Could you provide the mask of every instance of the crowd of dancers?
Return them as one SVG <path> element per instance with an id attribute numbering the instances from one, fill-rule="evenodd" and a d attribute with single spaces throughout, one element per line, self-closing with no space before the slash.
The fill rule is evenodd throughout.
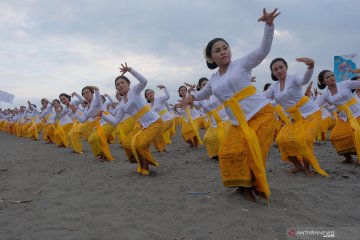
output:
<path id="1" fill-rule="evenodd" d="M 149 150 L 151 145 L 159 152 L 166 152 L 166 148 L 179 127 L 184 140 L 192 149 L 204 145 L 210 158 L 218 159 L 222 180 L 225 187 L 237 187 L 247 200 L 256 201 L 255 194 L 269 201 L 270 191 L 265 170 L 267 156 L 271 145 L 275 142 L 280 152 L 282 160 L 294 165 L 290 173 L 302 172 L 310 176 L 317 173 L 326 177 L 329 175 L 320 166 L 313 148 L 314 142 L 329 139 L 339 155 L 344 156 L 346 163 L 354 163 L 352 155 L 360 156 L 360 82 L 357 77 L 337 83 L 333 72 L 329 70 L 319 71 L 317 84 L 319 89 L 323 89 L 322 93 L 313 90 L 311 80 L 315 66 L 314 60 L 307 58 L 297 58 L 298 63 L 307 66 L 304 74 L 288 74 L 288 64 L 284 58 L 276 58 L 271 61 L 269 74 L 274 82 L 266 84 L 263 91 L 257 90 L 252 83 L 254 79 L 250 72 L 265 59 L 271 49 L 274 32 L 274 20 L 279 14 L 276 9 L 268 13 L 264 8 L 262 16 L 257 20 L 266 24 L 259 48 L 240 58 L 232 61 L 230 47 L 227 41 L 221 38 L 212 39 L 207 45 L 204 52 L 207 68 L 217 70 L 209 79 L 202 76 L 196 84 L 186 83 L 178 88 L 179 102 L 173 105 L 168 103 L 170 95 L 165 85 L 156 86 L 165 93 L 157 97 L 152 89 L 146 89 L 147 79 L 126 63 L 120 65 L 120 75 L 115 80 L 116 100 L 107 94 L 102 94 L 97 86 L 85 86 L 78 95 L 75 91 L 71 94 L 61 93 L 58 98 L 51 101 L 45 98 L 41 99 L 41 108 L 30 102 L 20 108 L 0 110 L 0 130 L 17 136 L 39 140 L 38 133 L 42 132 L 43 141 L 67 148 L 72 148 L 74 153 L 82 154 L 84 140 L 90 145 L 93 155 L 104 161 L 114 160 L 108 144 L 121 144 L 129 161 L 137 166 L 136 172 L 140 175 L 153 175 L 149 165 L 160 166 Z M 132 83 L 126 75 L 132 75 L 138 82 Z M 200 133 L 199 128 L 207 129 L 203 137 Z M 360 69 L 352 69 L 352 74 L 360 73 Z M 307 86 L 305 95 L 302 89 Z"/>

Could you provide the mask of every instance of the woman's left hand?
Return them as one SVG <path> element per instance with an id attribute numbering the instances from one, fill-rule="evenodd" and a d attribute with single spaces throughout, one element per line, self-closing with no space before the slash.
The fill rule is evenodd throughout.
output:
<path id="1" fill-rule="evenodd" d="M 121 73 L 122 77 L 126 72 L 130 72 L 131 71 L 131 67 L 127 66 L 127 65 L 126 61 L 124 66 L 122 63 L 120 68 L 119 66 L 120 71 L 122 74 Z"/>
<path id="2" fill-rule="evenodd" d="M 273 24 L 274 19 L 282 12 L 278 12 L 277 14 L 277 8 L 271 12 L 267 12 L 265 8 L 263 10 L 263 14 L 258 20 L 258 22 L 263 21 L 261 22 L 265 22 L 270 26 L 274 25 Z"/>
<path id="3" fill-rule="evenodd" d="M 297 58 L 295 59 L 299 62 L 301 62 L 305 63 L 308 67 L 308 69 L 313 69 L 314 67 L 314 60 L 309 58 Z"/>

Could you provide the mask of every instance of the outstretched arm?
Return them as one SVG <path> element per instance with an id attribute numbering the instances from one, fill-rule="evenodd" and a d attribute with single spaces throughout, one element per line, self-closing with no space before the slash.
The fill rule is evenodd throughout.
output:
<path id="1" fill-rule="evenodd" d="M 277 8 L 273 11 L 268 13 L 264 7 L 263 11 L 263 15 L 258 19 L 258 22 L 263 22 L 267 23 L 265 25 L 264 34 L 259 48 L 250 53 L 243 58 L 245 61 L 244 60 L 245 66 L 249 69 L 253 69 L 263 61 L 270 51 L 274 34 L 274 26 L 273 22 L 274 20 L 280 13 L 281 12 L 277 13 Z"/>
<path id="2" fill-rule="evenodd" d="M 313 73 L 314 67 L 314 60 L 313 60 L 309 58 L 299 58 L 295 59 L 299 62 L 302 62 L 306 64 L 308 68 L 307 69 L 307 70 L 302 78 L 297 78 L 295 83 L 301 86 L 302 86 L 310 82 Z"/>
<path id="3" fill-rule="evenodd" d="M 160 89 L 164 89 L 165 96 L 161 96 L 160 98 L 160 102 L 164 103 L 165 102 L 169 99 L 170 99 L 170 95 L 166 87 L 162 85 L 160 85 L 156 86 Z"/>
<path id="4" fill-rule="evenodd" d="M 133 87 L 135 90 L 136 94 L 140 94 L 142 90 L 146 87 L 147 83 L 147 79 L 144 77 L 139 73 L 130 67 L 126 65 L 128 64 L 126 62 L 125 65 L 121 64 L 120 71 L 122 74 L 123 75 L 128 72 L 129 72 L 140 82 Z"/>
<path id="5" fill-rule="evenodd" d="M 125 114 L 126 113 L 122 110 L 124 109 L 119 108 L 115 116 L 113 116 L 110 114 L 107 115 L 103 114 L 102 115 L 102 119 L 103 119 L 107 122 L 113 125 L 113 126 L 117 126 L 121 121 L 123 118 Z"/>

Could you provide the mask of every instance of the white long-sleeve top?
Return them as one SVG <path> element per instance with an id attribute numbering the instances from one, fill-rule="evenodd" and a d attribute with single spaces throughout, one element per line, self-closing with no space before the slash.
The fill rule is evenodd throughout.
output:
<path id="1" fill-rule="evenodd" d="M 162 121 L 165 122 L 170 120 L 174 118 L 173 117 L 172 114 L 168 111 L 167 102 L 167 101 L 170 97 L 170 95 L 168 91 L 165 86 L 164 91 L 165 95 L 164 96 L 156 97 L 154 100 L 152 107 L 157 113 L 159 113 L 164 110 L 166 110 L 166 112 L 161 115 Z"/>
<path id="2" fill-rule="evenodd" d="M 354 97 L 353 92 L 352 94 L 351 89 L 360 89 L 360 81 L 356 81 L 346 80 L 336 84 L 337 86 L 337 93 L 333 95 L 332 95 L 330 91 L 326 88 L 326 90 L 322 95 L 318 97 L 316 103 L 320 106 L 322 106 L 327 103 L 333 105 L 338 106 L 342 105 Z M 355 104 L 349 107 L 354 117 L 356 118 L 360 116 L 360 101 L 358 100 L 359 101 Z M 346 119 L 344 111 L 340 111 L 339 117 L 342 119 Z"/>
<path id="3" fill-rule="evenodd" d="M 116 107 L 116 108 L 111 111 L 110 110 L 111 115 L 116 116 L 116 115 L 118 111 L 122 111 L 121 108 L 125 106 L 122 105 L 126 105 L 125 104 L 124 100 L 121 100 L 117 106 Z M 132 117 L 129 114 L 125 113 L 120 122 L 124 122 L 127 118 Z"/>
<path id="4" fill-rule="evenodd" d="M 30 115 L 31 115 L 31 118 L 34 119 L 35 123 L 39 123 L 40 121 L 39 116 L 39 112 L 34 106 L 33 108 Z"/>
<path id="5" fill-rule="evenodd" d="M 208 100 L 207 99 L 199 101 L 194 101 L 194 105 L 202 108 L 205 114 L 211 111 L 216 109 L 223 104 L 214 96 L 212 94 Z M 222 121 L 222 122 L 226 122 L 229 118 L 227 114 L 226 113 L 225 109 L 222 109 L 218 111 L 218 113 Z M 211 127 L 217 127 L 217 124 L 213 116 L 211 115 L 210 121 Z"/>
<path id="6" fill-rule="evenodd" d="M 88 107 L 86 108 L 82 111 L 79 109 L 78 108 L 74 115 L 81 123 L 83 123 L 90 119 L 94 119 L 99 111 L 100 111 L 102 105 L 100 93 L 97 89 L 97 91 L 95 91 L 93 98 Z"/>
<path id="7" fill-rule="evenodd" d="M 201 116 L 198 110 L 194 107 L 187 106 L 185 107 L 190 109 L 190 114 L 192 119 L 194 120 L 200 117 L 201 117 Z M 185 122 L 188 123 L 189 121 L 188 116 L 185 109 L 181 108 L 178 108 L 176 111 L 180 117 L 183 117 Z"/>
<path id="8" fill-rule="evenodd" d="M 66 106 L 64 106 L 62 111 L 60 112 L 62 113 L 57 113 L 57 117 L 60 119 L 64 117 L 66 115 L 72 119 L 76 118 L 70 107 Z M 69 104 L 70 104 L 76 107 L 83 103 L 85 99 L 80 95 L 77 93 L 75 93 L 75 97 L 76 95 L 77 99 L 72 99 Z"/>
<path id="9" fill-rule="evenodd" d="M 133 69 L 129 72 L 140 82 L 130 89 L 127 94 L 127 103 L 120 105 L 116 115 L 114 116 L 110 115 L 103 115 L 102 118 L 108 122 L 115 126 L 121 121 L 127 112 L 131 117 L 135 115 L 147 104 L 143 98 L 141 93 L 147 84 L 147 80 L 143 76 Z M 149 126 L 160 118 L 159 114 L 154 111 L 155 110 L 150 110 L 142 116 L 139 120 L 142 127 L 145 128 L 149 127 Z"/>
<path id="10" fill-rule="evenodd" d="M 270 86 L 263 94 L 269 99 L 274 98 L 276 102 L 280 105 L 286 110 L 291 107 L 295 105 L 304 95 L 302 90 L 302 86 L 307 84 L 310 80 L 313 73 L 313 69 L 308 69 L 304 75 L 298 74 L 291 75 L 287 75 L 285 82 L 285 85 L 283 91 L 280 91 L 280 82 L 278 81 Z M 319 110 L 319 107 L 311 100 L 299 108 L 301 113 L 304 118 Z"/>
<path id="11" fill-rule="evenodd" d="M 203 89 L 194 94 L 195 100 L 201 100 L 205 99 L 212 94 L 220 101 L 223 102 L 228 100 L 238 92 L 252 84 L 251 81 L 251 70 L 257 66 L 263 61 L 270 51 L 274 33 L 274 26 L 265 25 L 264 34 L 259 48 L 241 58 L 231 62 L 226 71 L 221 77 L 219 71 L 213 74 L 209 81 Z M 269 103 L 267 99 L 259 92 L 256 93 L 238 102 L 245 114 L 247 120 L 251 119 L 259 110 Z M 239 125 L 234 115 L 231 111 L 229 107 L 226 107 L 226 111 L 233 125 Z"/>
<path id="12" fill-rule="evenodd" d="M 40 119 L 44 119 L 47 115 L 51 113 L 53 109 L 53 106 L 50 104 L 49 103 L 45 109 L 39 113 L 39 117 Z"/>

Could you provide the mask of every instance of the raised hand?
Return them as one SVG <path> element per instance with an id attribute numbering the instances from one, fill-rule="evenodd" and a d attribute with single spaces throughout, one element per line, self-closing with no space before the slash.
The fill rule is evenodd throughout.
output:
<path id="1" fill-rule="evenodd" d="M 119 67 L 121 74 L 122 72 L 121 76 L 122 76 L 127 72 L 131 71 L 131 67 L 127 66 L 127 64 L 125 61 L 125 65 L 121 64 L 121 67 Z"/>
<path id="2" fill-rule="evenodd" d="M 317 88 L 314 88 L 314 94 L 316 97 L 319 93 Z"/>
<path id="3" fill-rule="evenodd" d="M 309 58 L 306 58 L 302 57 L 304 58 L 297 58 L 295 59 L 299 62 L 301 62 L 305 63 L 308 67 L 308 69 L 310 69 L 314 68 L 314 60 Z"/>
<path id="4" fill-rule="evenodd" d="M 74 114 L 76 112 L 76 108 L 73 104 L 69 104 L 69 106 L 71 109 Z"/>
<path id="5" fill-rule="evenodd" d="M 282 12 L 278 12 L 277 14 L 277 8 L 271 12 L 267 12 L 265 8 L 263 10 L 263 14 L 258 20 L 258 22 L 264 22 L 268 24 L 270 26 L 274 25 L 273 24 L 274 19 Z"/>
<path id="6" fill-rule="evenodd" d="M 98 87 L 94 86 L 90 86 L 93 91 L 98 91 L 100 89 Z"/>
<path id="7" fill-rule="evenodd" d="M 184 85 L 187 87 L 191 88 L 195 88 L 197 86 L 195 84 L 191 84 L 184 82 Z"/>
<path id="8" fill-rule="evenodd" d="M 182 100 L 178 100 L 178 103 L 173 106 L 176 108 L 183 108 L 187 106 L 187 105 L 191 105 L 193 103 L 194 99 L 194 95 L 190 94 L 187 96 Z"/>

